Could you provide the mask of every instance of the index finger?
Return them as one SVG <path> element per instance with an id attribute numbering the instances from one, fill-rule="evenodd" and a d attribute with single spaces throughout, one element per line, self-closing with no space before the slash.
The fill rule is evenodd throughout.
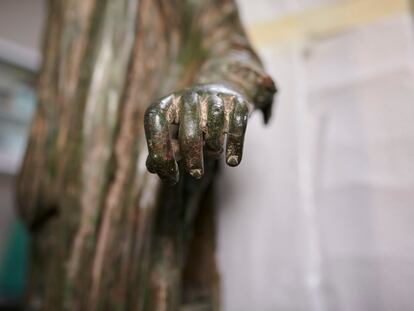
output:
<path id="1" fill-rule="evenodd" d="M 242 99 L 236 96 L 233 100 L 233 107 L 229 117 L 229 126 L 227 135 L 226 156 L 226 161 L 229 166 L 236 166 L 240 164 L 242 157 L 245 133 L 247 125 L 248 116 L 249 112 L 247 103 Z"/>
<path id="2" fill-rule="evenodd" d="M 170 184 L 176 184 L 179 179 L 179 172 L 177 163 L 174 156 L 174 152 L 170 135 L 168 115 L 169 111 L 168 110 L 172 103 L 172 95 L 162 100 L 151 105 L 147 110 L 145 114 L 144 121 L 145 132 L 149 154 L 146 163 L 148 170 L 152 173 L 157 173 L 162 180 Z"/>

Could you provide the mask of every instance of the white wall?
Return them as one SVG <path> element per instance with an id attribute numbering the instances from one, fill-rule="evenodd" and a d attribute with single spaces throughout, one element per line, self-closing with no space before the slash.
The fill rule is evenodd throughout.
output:
<path id="1" fill-rule="evenodd" d="M 40 50 L 42 31 L 42 27 L 45 16 L 45 0 L 0 0 L 0 58 L 5 59 L 9 62 L 19 64 L 34 70 L 39 66 L 40 60 Z"/>
<path id="2" fill-rule="evenodd" d="M 220 184 L 219 243 L 219 257 L 223 278 L 223 298 L 226 311 L 263 310 L 303 310 L 350 311 L 413 310 L 414 306 L 411 297 L 414 281 L 414 207 L 414 122 L 414 86 L 413 66 L 414 46 L 411 16 L 407 12 L 360 24 L 340 32 L 331 32 L 321 36 L 310 36 L 284 44 L 270 44 L 258 47 L 269 70 L 279 84 L 280 92 L 276 117 L 269 127 L 264 127 L 258 115 L 250 121 L 243 164 L 237 169 L 224 168 Z M 298 12 L 288 7 L 299 2 L 265 1 L 257 15 L 267 17 L 277 11 Z M 251 18 L 258 2 L 241 1 L 242 13 L 247 23 L 253 26 L 257 20 Z M 332 5 L 336 1 L 324 1 Z M 303 5 L 310 6 L 310 0 Z"/>

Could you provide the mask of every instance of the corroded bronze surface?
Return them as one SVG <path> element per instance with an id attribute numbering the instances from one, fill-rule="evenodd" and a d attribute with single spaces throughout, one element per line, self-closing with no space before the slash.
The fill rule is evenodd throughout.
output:
<path id="1" fill-rule="evenodd" d="M 214 219 L 212 196 L 217 163 L 214 159 L 226 147 L 226 162 L 233 166 L 241 162 L 244 135 L 248 114 L 255 108 L 262 110 L 268 121 L 275 88 L 271 78 L 265 74 L 241 27 L 235 4 L 230 0 L 118 0 L 49 0 L 49 12 L 44 45 L 44 59 L 39 78 L 39 104 L 34 118 L 27 151 L 17 185 L 20 214 L 32 232 L 32 262 L 28 304 L 35 310 L 179 310 L 181 306 L 218 309 L 219 285 L 214 256 Z M 149 169 L 174 186 L 166 186 L 146 169 L 146 160 Z M 227 145 L 223 146 L 223 136 L 227 134 Z"/>
<path id="2" fill-rule="evenodd" d="M 194 86 L 172 94 L 157 101 L 148 108 L 145 115 L 144 121 L 149 153 L 147 161 L 147 166 L 150 172 L 156 173 L 165 181 L 171 184 L 177 184 L 179 176 L 178 167 L 176 160 L 183 158 L 185 170 L 192 176 L 200 179 L 204 173 L 204 161 L 203 148 L 205 144 L 207 155 L 220 156 L 223 150 L 224 135 L 227 134 L 226 155 L 227 165 L 237 166 L 242 160 L 243 143 L 249 112 L 253 110 L 253 105 L 247 102 L 241 94 L 222 84 L 205 84 Z M 171 128 L 178 125 L 178 141 L 174 138 Z M 174 150 L 174 144 L 179 147 Z"/>

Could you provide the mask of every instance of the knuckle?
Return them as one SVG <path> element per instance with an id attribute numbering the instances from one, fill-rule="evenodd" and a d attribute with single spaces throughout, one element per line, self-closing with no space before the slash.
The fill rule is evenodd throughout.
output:
<path id="1" fill-rule="evenodd" d="M 208 101 L 209 107 L 208 105 L 208 110 L 207 123 L 211 124 L 214 123 L 222 123 L 222 119 L 224 118 L 224 106 L 223 101 L 218 97 L 219 96 L 213 95 L 209 97 Z"/>
<path id="2" fill-rule="evenodd" d="M 211 114 L 215 115 L 219 115 L 223 113 L 223 110 L 224 106 L 221 100 L 218 99 L 213 102 L 212 103 L 210 107 L 211 113 Z"/>
<path id="3" fill-rule="evenodd" d="M 248 112 L 248 105 L 246 101 L 242 98 L 238 97 L 236 99 L 236 111 L 240 112 L 238 113 L 243 113 L 247 114 Z"/>
<path id="4" fill-rule="evenodd" d="M 153 121 L 156 117 L 160 115 L 160 111 L 156 104 L 152 104 L 150 107 L 149 106 L 145 112 L 144 119 L 145 123 L 147 123 Z"/>
<path id="5" fill-rule="evenodd" d="M 232 121 L 234 127 L 239 128 L 245 127 L 247 124 L 248 118 L 246 114 L 235 114 Z"/>
<path id="6" fill-rule="evenodd" d="M 185 93 L 182 98 L 183 100 L 183 104 L 188 106 L 192 106 L 197 104 L 198 102 L 198 94 L 196 92 L 190 91 L 186 93 Z"/>

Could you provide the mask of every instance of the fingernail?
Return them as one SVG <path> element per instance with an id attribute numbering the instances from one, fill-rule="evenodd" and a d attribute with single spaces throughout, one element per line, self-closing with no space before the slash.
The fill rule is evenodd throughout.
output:
<path id="1" fill-rule="evenodd" d="M 202 170 L 200 169 L 194 169 L 190 170 L 190 175 L 193 177 L 198 179 L 202 177 Z"/>
<path id="2" fill-rule="evenodd" d="M 231 166 L 236 166 L 240 163 L 239 162 L 238 156 L 232 155 L 233 156 L 229 156 L 227 160 L 227 164 Z"/>

